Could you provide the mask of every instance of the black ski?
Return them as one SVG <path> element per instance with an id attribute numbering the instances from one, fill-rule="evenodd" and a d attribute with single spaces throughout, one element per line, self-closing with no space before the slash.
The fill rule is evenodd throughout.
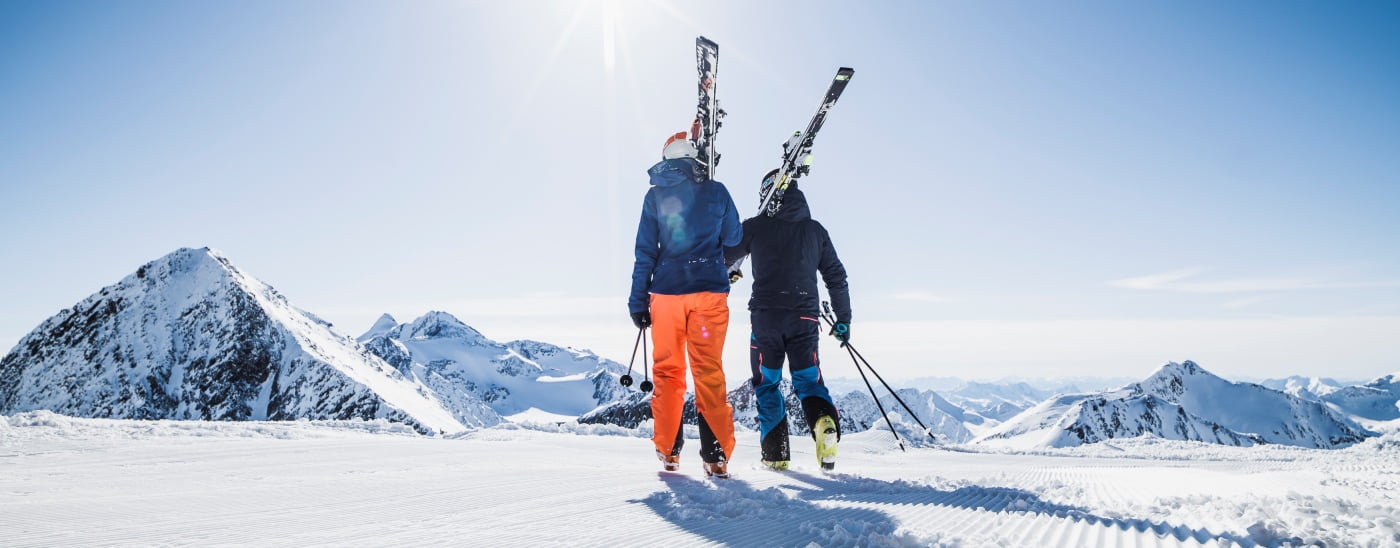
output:
<path id="1" fill-rule="evenodd" d="M 803 175 L 809 172 L 812 158 L 811 152 L 815 136 L 822 126 L 829 111 L 838 100 L 854 73 L 852 68 L 843 67 L 838 70 L 827 91 L 822 102 L 805 130 L 797 132 L 783 145 L 784 151 L 781 165 L 773 176 L 763 182 L 762 199 L 759 209 L 760 214 L 774 215 L 780 206 L 783 194 L 791 183 Z"/>
<path id="2" fill-rule="evenodd" d="M 716 88 L 717 66 L 719 49 L 716 43 L 700 35 L 696 40 L 696 50 L 698 77 L 698 101 L 696 117 L 691 128 L 691 138 L 698 151 L 697 161 L 701 164 L 706 178 L 712 178 L 720 157 L 714 148 L 715 135 L 722 124 L 721 120 L 726 114 L 719 106 L 716 96 Z"/>

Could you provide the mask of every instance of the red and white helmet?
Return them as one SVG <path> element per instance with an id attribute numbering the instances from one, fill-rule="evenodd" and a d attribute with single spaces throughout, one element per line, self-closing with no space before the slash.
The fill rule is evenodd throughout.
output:
<path id="1" fill-rule="evenodd" d="M 694 144 L 688 139 L 688 132 L 683 131 L 676 133 L 668 138 L 663 148 L 663 159 L 690 158 L 694 158 L 698 156 L 698 151 Z"/>

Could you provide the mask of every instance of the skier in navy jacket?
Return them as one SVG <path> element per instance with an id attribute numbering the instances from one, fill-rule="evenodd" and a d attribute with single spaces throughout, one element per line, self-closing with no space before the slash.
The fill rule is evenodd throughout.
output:
<path id="1" fill-rule="evenodd" d="M 839 430 L 839 415 L 821 375 L 818 347 L 821 330 L 817 274 L 822 275 L 837 319 L 833 332 L 842 342 L 848 340 L 851 311 L 847 275 L 825 228 L 812 218 L 804 195 L 795 184 L 787 189 L 774 216 L 762 214 L 744 221 L 740 245 L 725 249 L 726 263 L 732 266 L 749 254 L 754 283 L 749 304 L 751 315 L 751 366 L 759 416 L 763 465 L 786 470 L 790 458 L 788 425 L 783 397 L 779 389 L 784 361 L 788 362 L 796 392 L 807 423 L 813 433 L 821 466 L 826 470 L 834 467 Z M 776 169 L 764 178 L 767 183 L 776 173 Z M 734 280 L 742 274 L 733 268 Z"/>
<path id="2" fill-rule="evenodd" d="M 703 176 L 696 161 L 697 150 L 683 131 L 666 140 L 662 161 L 648 170 L 652 187 L 646 193 L 637 232 L 633 278 L 628 308 L 636 327 L 652 327 L 655 389 L 651 404 L 654 419 L 653 440 L 657 455 L 666 470 L 679 470 L 679 454 L 685 438 L 681 434 L 687 363 L 694 381 L 700 431 L 702 466 L 707 476 L 728 477 L 727 464 L 735 445 L 732 408 L 727 399 L 722 353 L 729 321 L 728 294 L 730 287 L 724 257 L 724 247 L 740 243 L 741 227 L 736 207 L 723 184 Z"/>

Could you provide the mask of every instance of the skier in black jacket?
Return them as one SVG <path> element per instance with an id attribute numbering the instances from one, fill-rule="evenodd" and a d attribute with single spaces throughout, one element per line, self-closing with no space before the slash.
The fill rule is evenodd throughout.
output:
<path id="1" fill-rule="evenodd" d="M 824 227 L 811 217 L 804 194 L 792 183 L 773 217 L 762 213 L 743 222 L 743 236 L 739 245 L 724 250 L 733 281 L 742 275 L 735 264 L 749 254 L 754 282 L 749 307 L 751 314 L 751 367 L 759 417 L 763 465 L 776 469 L 787 469 L 790 461 L 789 433 L 784 400 L 779 388 L 785 358 L 792 372 L 792 383 L 816 443 L 819 462 L 823 469 L 833 469 L 839 437 L 839 415 L 821 374 L 818 350 L 821 329 L 817 273 L 822 275 L 837 321 L 832 331 L 841 342 L 848 340 L 851 311 L 846 272 Z M 778 170 L 772 171 L 763 179 L 768 186 Z"/>

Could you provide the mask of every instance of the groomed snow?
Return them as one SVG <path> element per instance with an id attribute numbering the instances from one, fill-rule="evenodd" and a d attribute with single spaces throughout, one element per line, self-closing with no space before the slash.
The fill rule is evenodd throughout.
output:
<path id="1" fill-rule="evenodd" d="M 1243 448 L 1151 439 L 1117 440 L 1082 447 L 1035 451 L 916 448 L 900 453 L 886 430 L 844 437 L 837 474 L 818 473 L 809 440 L 794 438 L 794 470 L 782 473 L 760 469 L 753 432 L 741 432 L 731 480 L 706 480 L 696 463 L 697 440 L 691 439 L 683 453 L 681 473 L 659 472 L 643 428 L 635 431 L 609 426 L 539 426 L 507 424 L 441 438 L 422 437 L 390 422 L 199 422 L 74 419 L 38 410 L 0 418 L 0 529 L 6 546 L 101 545 L 464 545 L 674 546 L 687 545 L 836 546 L 1240 546 L 1321 543 L 1331 546 L 1394 546 L 1400 539 L 1400 435 L 1393 433 L 1339 451 L 1272 446 Z"/>

